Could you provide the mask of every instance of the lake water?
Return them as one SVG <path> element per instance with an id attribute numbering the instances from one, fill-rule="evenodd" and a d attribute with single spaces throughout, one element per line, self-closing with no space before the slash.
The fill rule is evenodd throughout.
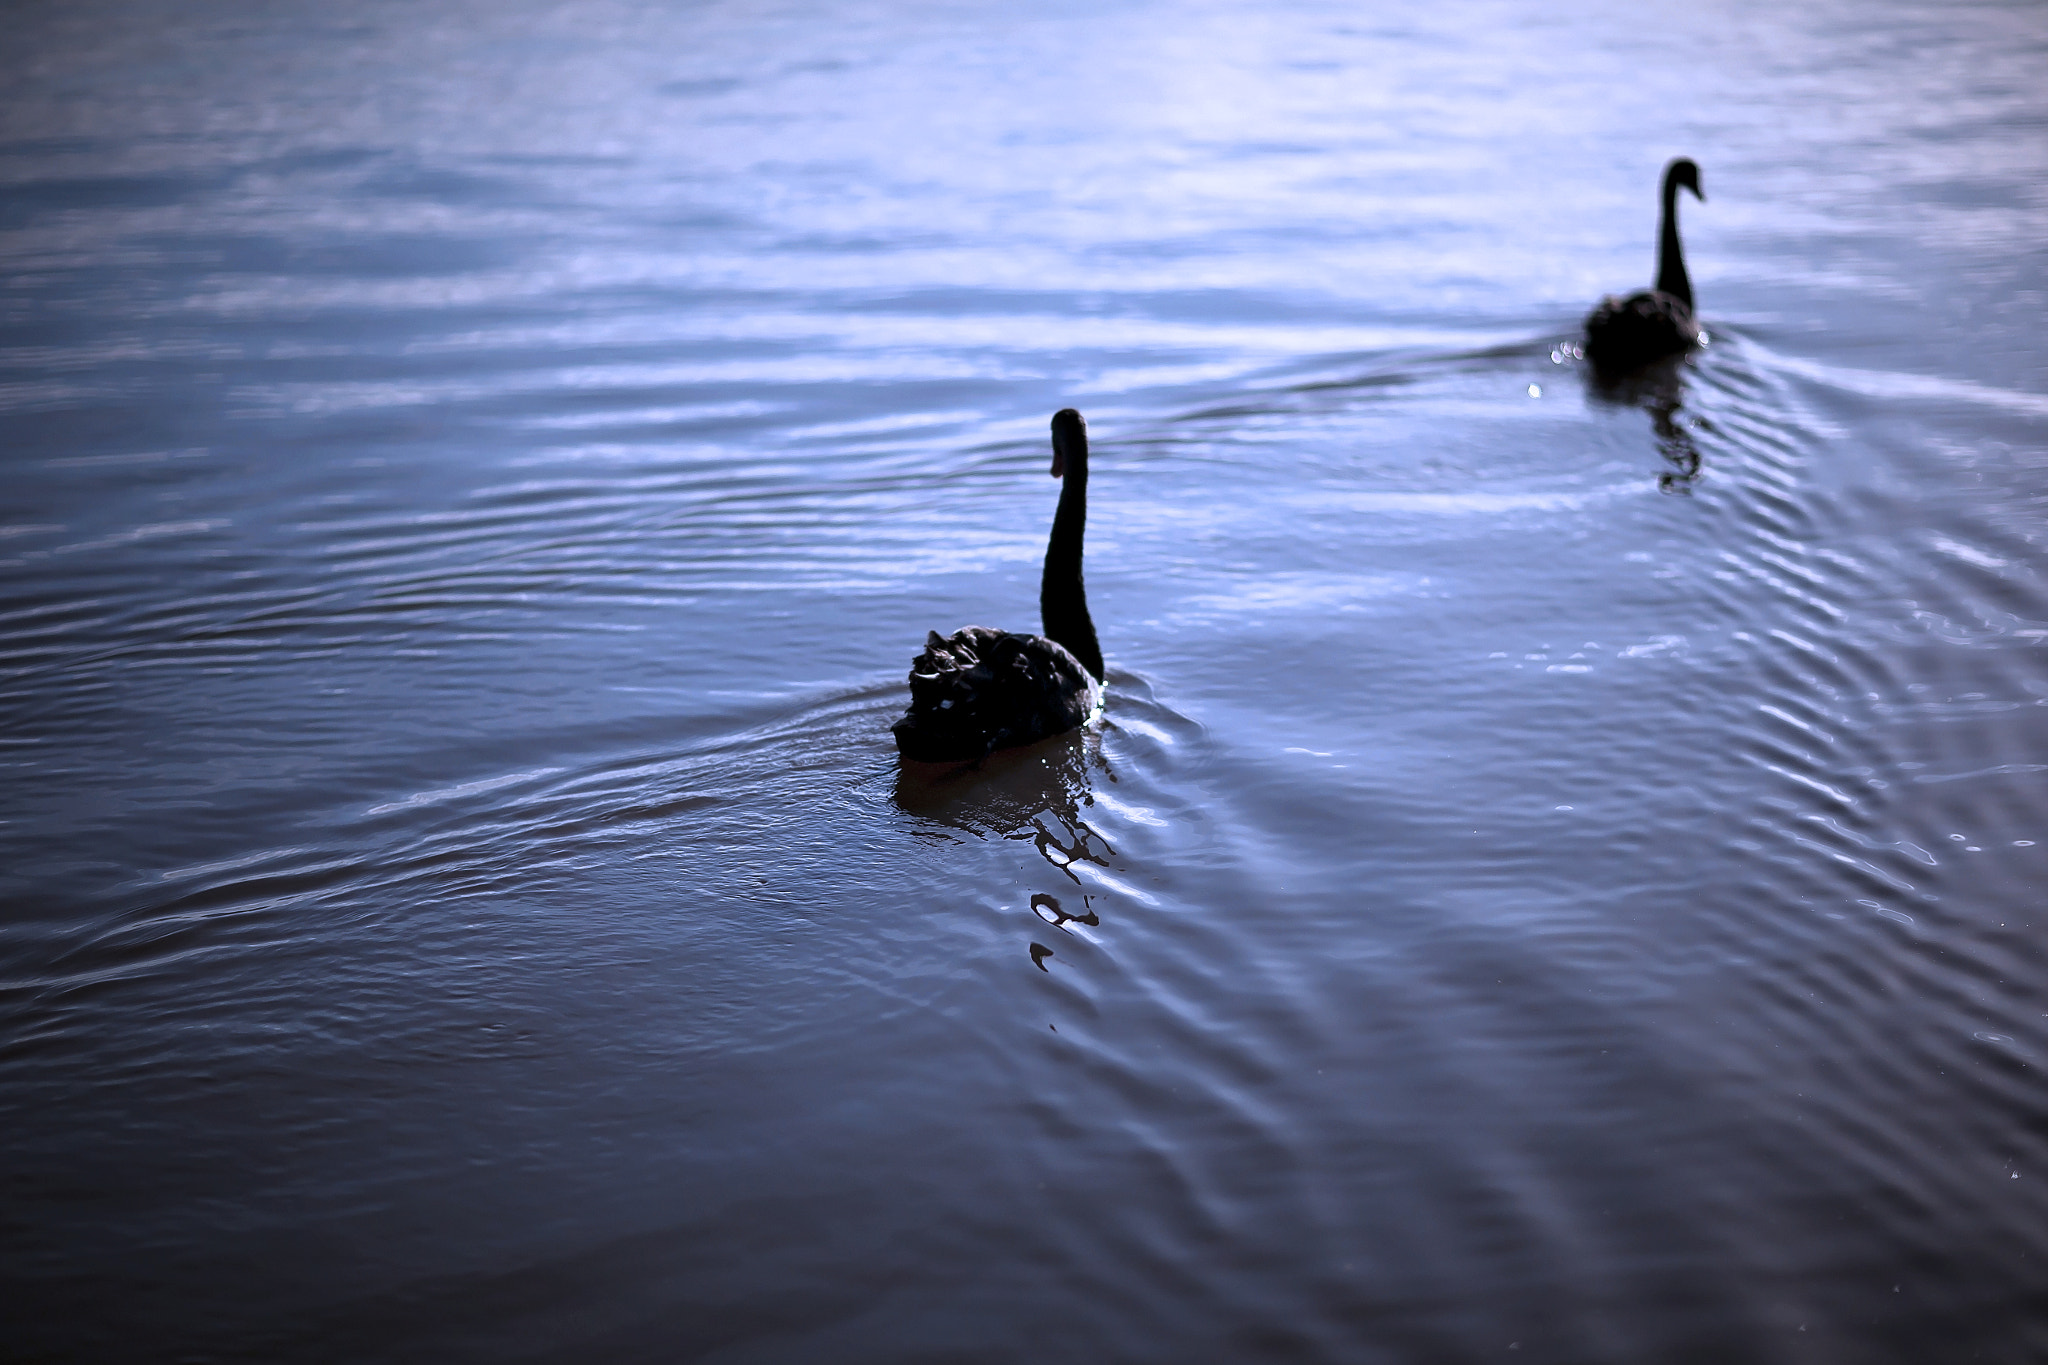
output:
<path id="1" fill-rule="evenodd" d="M 1176 1362 L 2033 1362 L 2048 1358 L 2048 922 L 2048 79 L 2048 12 L 2033 4 L 1155 4 L 81 3 L 16 6 L 0 67 L 0 1174 L 6 1358 L 37 1361 Z M 901 777 L 888 731 L 927 629 L 1037 628 L 1036 579 L 1055 497 L 1046 422 L 1067 404 L 1087 414 L 1094 448 L 1087 574 L 1110 681 L 1099 724 L 941 785 Z M 1597 297 L 1650 282 L 1659 169 L 1686 154 L 1709 196 L 1682 213 L 1708 345 L 1664 391 L 1599 393 L 1569 347 Z"/>

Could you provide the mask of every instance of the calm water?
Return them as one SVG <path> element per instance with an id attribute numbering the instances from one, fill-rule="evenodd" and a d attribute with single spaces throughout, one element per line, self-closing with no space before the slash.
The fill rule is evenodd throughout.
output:
<path id="1" fill-rule="evenodd" d="M 5 1358 L 60 1361 L 2034 1362 L 2048 1357 L 2048 960 L 2041 887 L 2048 882 L 2048 14 L 2034 4 L 1513 5 L 1213 5 L 84 3 L 11 9 L 0 96 L 0 1169 Z M 938 788 L 900 780 L 887 728 L 926 629 L 1035 625 L 1052 410 L 1074 404 L 1095 438 L 1088 582 L 1112 676 L 1101 725 Z M 1598 295 L 1650 281 L 1656 173 L 1676 153 L 1703 165 L 1685 236 L 1711 344 L 1664 393 L 1595 394 L 1568 345 Z"/>

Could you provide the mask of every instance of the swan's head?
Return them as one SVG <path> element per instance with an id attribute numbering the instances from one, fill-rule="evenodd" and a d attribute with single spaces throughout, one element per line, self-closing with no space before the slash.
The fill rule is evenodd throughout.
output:
<path id="1" fill-rule="evenodd" d="M 1062 478 L 1071 459 L 1077 467 L 1085 469 L 1087 442 L 1085 422 L 1078 410 L 1067 408 L 1055 413 L 1051 423 L 1053 454 L 1050 473 L 1055 478 Z"/>
<path id="2" fill-rule="evenodd" d="M 1701 202 L 1705 202 L 1705 196 L 1700 186 L 1698 166 L 1689 158 L 1677 158 L 1670 163 L 1666 172 L 1666 185 L 1674 187 L 1681 186 L 1690 190 Z"/>

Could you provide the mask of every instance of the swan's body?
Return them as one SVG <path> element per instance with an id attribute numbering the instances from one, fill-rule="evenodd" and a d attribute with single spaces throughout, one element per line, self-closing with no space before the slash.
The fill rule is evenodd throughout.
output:
<path id="1" fill-rule="evenodd" d="M 1607 296 L 1586 319 L 1586 355 L 1599 368 L 1610 373 L 1632 369 L 1688 351 L 1699 344 L 1701 333 L 1694 315 L 1693 296 L 1683 257 L 1677 222 L 1677 190 L 1683 186 L 1704 202 L 1696 163 L 1682 157 L 1668 164 L 1662 182 L 1658 279 L 1654 288 L 1624 297 Z"/>
<path id="2" fill-rule="evenodd" d="M 1081 414 L 1066 408 L 1052 418 L 1053 475 L 1064 480 L 1047 551 L 1041 585 L 1042 637 L 969 626 L 946 638 L 932 631 L 908 674 L 912 700 L 906 714 L 892 727 L 900 753 L 908 759 L 930 762 L 976 762 L 998 749 L 1032 743 L 1079 727 L 1098 705 L 1104 665 L 1086 602 L 1081 570 L 1085 523 L 1088 446 Z"/>
<path id="3" fill-rule="evenodd" d="M 1078 728 L 1093 710 L 1099 694 L 1095 681 L 1068 649 L 1043 637 L 969 626 L 944 639 L 932 631 L 910 670 L 911 703 L 907 712 L 892 728 L 903 757 L 926 762 L 978 761 L 996 750 L 1031 743 Z"/>

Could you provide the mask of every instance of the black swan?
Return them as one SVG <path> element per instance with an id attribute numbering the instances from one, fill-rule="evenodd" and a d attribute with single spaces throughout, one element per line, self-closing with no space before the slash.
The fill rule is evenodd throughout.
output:
<path id="1" fill-rule="evenodd" d="M 923 762 L 977 762 L 996 750 L 1027 744 L 1078 728 L 1098 706 L 1104 664 L 1086 602 L 1081 571 L 1089 455 L 1085 424 L 1077 410 L 1063 409 L 1052 418 L 1052 476 L 1064 479 L 1044 563 L 1040 599 L 1043 636 L 1022 635 L 971 625 L 946 638 L 932 631 L 909 673 L 911 705 L 892 728 L 901 756 Z"/>
<path id="2" fill-rule="evenodd" d="M 1697 164 L 1687 158 L 1677 158 L 1667 166 L 1662 183 L 1659 267 L 1655 288 L 1625 297 L 1606 296 L 1587 318 L 1585 354 L 1599 369 L 1610 372 L 1624 371 L 1688 351 L 1699 343 L 1701 334 L 1693 312 L 1693 297 L 1683 258 L 1677 219 L 1677 190 L 1683 185 L 1704 203 Z"/>

